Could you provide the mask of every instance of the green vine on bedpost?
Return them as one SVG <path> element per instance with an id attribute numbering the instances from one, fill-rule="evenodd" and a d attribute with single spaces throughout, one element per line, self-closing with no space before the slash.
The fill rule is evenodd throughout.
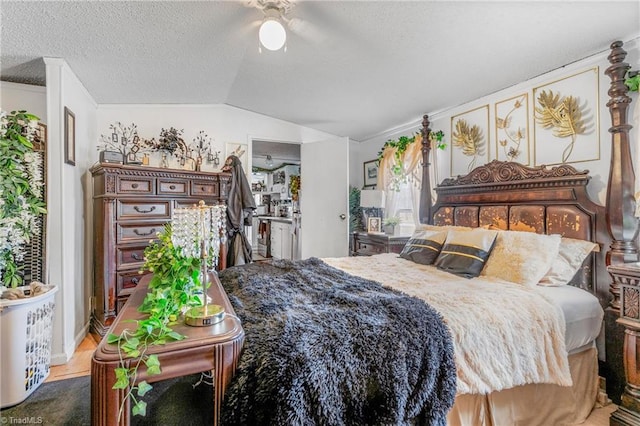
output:
<path id="1" fill-rule="evenodd" d="M 149 271 L 154 274 L 148 285 L 149 290 L 142 304 L 138 307 L 138 311 L 147 314 L 147 318 L 133 322 L 137 328 L 123 330 L 120 335 L 109 334 L 106 341 L 111 344 L 117 344 L 120 357 L 120 367 L 115 369 L 116 379 L 113 389 L 129 389 L 121 405 L 118 418 L 120 419 L 125 401 L 130 398 L 132 405 L 132 415 L 146 416 L 146 402 L 140 399 L 153 387 L 144 380 L 136 385 L 139 368 L 144 364 L 148 376 L 160 374 L 161 370 L 160 362 L 156 354 L 147 355 L 148 346 L 164 344 L 171 341 L 183 340 L 185 336 L 173 330 L 171 326 L 177 324 L 180 316 L 187 307 L 202 305 L 200 273 L 200 259 L 184 256 L 181 250 L 173 245 L 171 238 L 171 227 L 168 223 L 162 231 L 157 234 L 158 241 L 152 240 L 145 250 L 145 262 L 141 271 Z M 128 366 L 126 359 L 136 359 L 134 366 Z"/>

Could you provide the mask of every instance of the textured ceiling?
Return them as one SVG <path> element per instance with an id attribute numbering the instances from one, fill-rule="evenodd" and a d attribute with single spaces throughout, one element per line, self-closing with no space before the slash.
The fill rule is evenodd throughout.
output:
<path id="1" fill-rule="evenodd" d="M 360 141 L 418 118 L 422 115 L 472 100 L 598 52 L 605 52 L 612 40 L 636 38 L 640 32 L 640 1 L 592 1 L 570 2 L 515 1 L 511 2 L 387 1 L 297 1 L 289 16 L 291 22 L 287 52 L 258 52 L 257 27 L 263 14 L 245 1 L 114 1 L 53 1 L 31 2 L 1 0 L 1 80 L 44 84 L 44 57 L 63 57 L 98 103 L 147 103 L 228 104 Z"/>

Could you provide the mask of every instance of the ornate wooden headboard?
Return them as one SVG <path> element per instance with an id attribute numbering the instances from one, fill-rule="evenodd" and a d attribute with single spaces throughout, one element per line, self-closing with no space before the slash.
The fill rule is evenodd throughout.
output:
<path id="1" fill-rule="evenodd" d="M 601 253 L 595 254 L 588 259 L 571 283 L 597 295 L 603 307 L 607 305 L 609 296 L 608 280 L 600 281 L 596 279 L 599 273 L 606 277 L 604 253 L 608 245 L 604 207 L 591 201 L 586 191 L 586 186 L 590 179 L 587 171 L 579 171 L 568 165 L 553 167 L 527 167 L 518 163 L 495 161 L 476 168 L 467 175 L 445 180 L 436 187 L 437 201 L 430 209 L 429 222 L 438 225 L 454 225 L 474 227 L 492 226 L 505 230 L 527 231 L 545 234 L 559 234 L 566 237 L 593 241 L 599 244 Z M 598 281 L 606 284 L 598 287 Z"/>

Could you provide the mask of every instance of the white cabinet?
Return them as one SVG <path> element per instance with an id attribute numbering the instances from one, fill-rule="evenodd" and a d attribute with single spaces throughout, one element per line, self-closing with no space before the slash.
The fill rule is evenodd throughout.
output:
<path id="1" fill-rule="evenodd" d="M 271 254 L 273 258 L 280 259 L 292 259 L 292 243 L 291 224 L 286 222 L 274 221 L 272 219 L 271 226 Z"/>

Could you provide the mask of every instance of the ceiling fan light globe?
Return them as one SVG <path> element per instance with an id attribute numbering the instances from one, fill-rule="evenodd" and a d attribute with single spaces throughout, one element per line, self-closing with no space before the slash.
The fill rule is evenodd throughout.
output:
<path id="1" fill-rule="evenodd" d="M 280 49 L 285 45 L 286 39 L 286 31 L 283 25 L 277 19 L 266 19 L 261 25 L 259 29 L 259 40 L 263 47 L 272 51 L 276 51 Z"/>

